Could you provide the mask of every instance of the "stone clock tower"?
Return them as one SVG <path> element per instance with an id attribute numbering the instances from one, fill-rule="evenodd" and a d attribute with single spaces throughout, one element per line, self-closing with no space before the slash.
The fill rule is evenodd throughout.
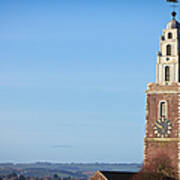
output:
<path id="1" fill-rule="evenodd" d="M 144 148 L 144 161 L 145 165 L 151 162 L 152 159 L 162 155 L 166 154 L 170 160 L 172 165 L 177 173 L 178 180 L 180 177 L 180 56 L 180 23 L 175 19 L 176 14 L 174 11 L 172 14 L 172 19 L 167 25 L 166 29 L 164 29 L 162 35 L 160 39 L 160 49 L 157 55 L 156 74 L 156 83 L 149 83 L 146 93 L 146 127 Z"/>

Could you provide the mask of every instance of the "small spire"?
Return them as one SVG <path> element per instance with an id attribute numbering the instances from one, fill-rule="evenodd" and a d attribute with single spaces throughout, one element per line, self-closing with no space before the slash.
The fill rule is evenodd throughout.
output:
<path id="1" fill-rule="evenodd" d="M 173 10 L 172 14 L 173 19 L 174 21 L 177 13 L 174 11 Z"/>

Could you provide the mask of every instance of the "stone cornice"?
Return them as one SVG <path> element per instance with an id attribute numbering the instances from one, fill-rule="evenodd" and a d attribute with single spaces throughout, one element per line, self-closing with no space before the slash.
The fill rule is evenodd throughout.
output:
<path id="1" fill-rule="evenodd" d="M 171 94 L 176 93 L 180 93 L 180 90 L 175 90 L 177 91 L 173 90 L 165 90 L 161 91 L 157 90 L 149 91 L 147 89 L 146 93 L 149 94 L 159 94 L 170 93 Z"/>
<path id="2" fill-rule="evenodd" d="M 180 83 L 173 83 L 169 85 L 162 85 L 155 83 L 149 83 L 148 85 L 148 89 L 146 91 L 147 94 L 155 94 L 170 93 L 180 93 Z"/>
<path id="3" fill-rule="evenodd" d="M 160 142 L 174 142 L 175 140 L 175 142 L 179 141 L 180 143 L 180 138 L 145 138 L 144 140 L 145 142 L 149 141 Z"/>

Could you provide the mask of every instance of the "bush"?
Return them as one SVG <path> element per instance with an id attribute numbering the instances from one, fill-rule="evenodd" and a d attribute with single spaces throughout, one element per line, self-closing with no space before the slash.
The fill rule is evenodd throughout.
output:
<path id="1" fill-rule="evenodd" d="M 175 180 L 176 174 L 174 169 L 171 163 L 171 161 L 167 155 L 163 153 L 161 153 L 151 160 L 145 165 L 143 167 L 138 174 L 135 175 L 132 180 L 173 180 L 173 179 Z"/>

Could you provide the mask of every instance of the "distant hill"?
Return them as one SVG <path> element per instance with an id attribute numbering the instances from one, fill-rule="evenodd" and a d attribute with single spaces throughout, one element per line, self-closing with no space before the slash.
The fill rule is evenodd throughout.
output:
<path id="1" fill-rule="evenodd" d="M 123 164 L 119 163 L 115 164 L 105 163 L 91 163 L 93 164 L 85 163 L 68 163 L 70 164 L 64 163 L 46 163 L 39 162 L 35 163 L 29 164 L 24 163 L 20 164 L 6 163 L 1 163 L 0 166 L 0 176 L 2 175 L 6 175 L 14 173 L 21 175 L 33 177 L 38 177 L 53 176 L 56 174 L 60 177 L 64 178 L 71 177 L 71 178 L 86 179 L 91 176 L 95 172 L 98 170 L 105 171 L 121 171 L 136 172 L 141 168 L 142 164 Z"/>

